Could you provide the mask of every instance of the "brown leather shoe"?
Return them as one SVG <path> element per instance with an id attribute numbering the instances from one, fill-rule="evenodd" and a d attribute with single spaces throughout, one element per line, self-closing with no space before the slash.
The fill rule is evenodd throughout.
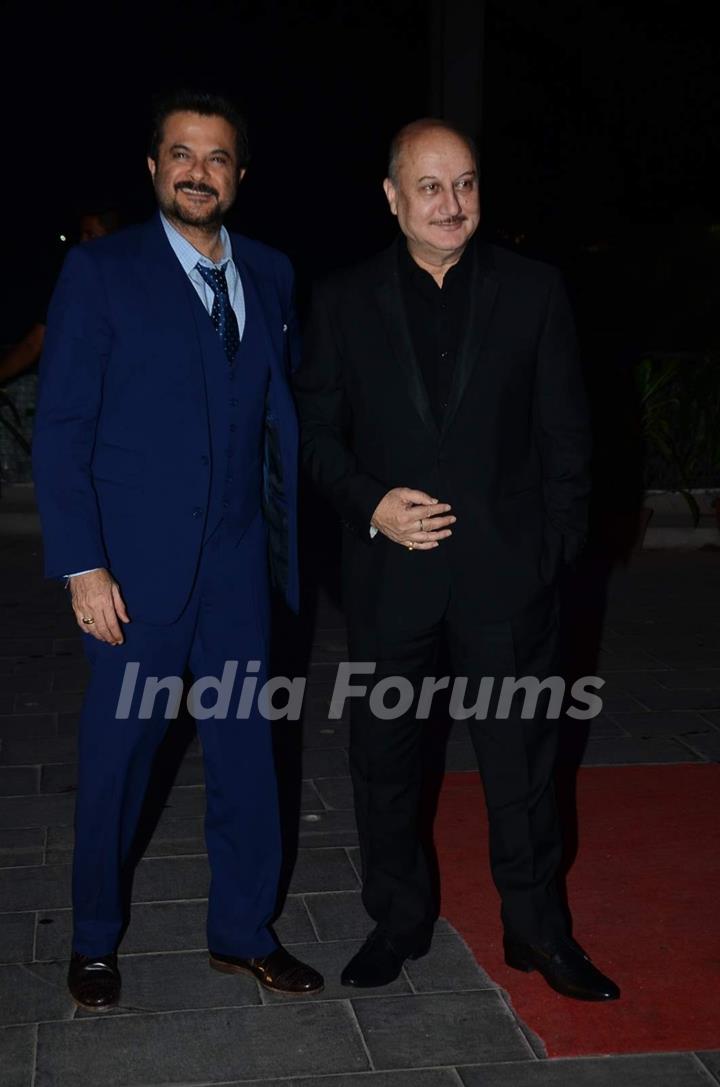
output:
<path id="1" fill-rule="evenodd" d="M 117 964 L 117 953 L 93 957 L 73 952 L 71 957 L 68 975 L 68 988 L 73 999 L 78 1006 L 91 1011 L 105 1011 L 118 1004 L 121 988 L 121 977 Z"/>
<path id="2" fill-rule="evenodd" d="M 324 986 L 324 979 L 319 973 L 293 956 L 284 947 L 280 946 L 267 956 L 260 958 L 239 958 L 220 954 L 210 951 L 209 963 L 212 968 L 221 972 L 250 974 L 263 986 L 270 991 L 287 995 L 307 995 L 321 992 Z"/>

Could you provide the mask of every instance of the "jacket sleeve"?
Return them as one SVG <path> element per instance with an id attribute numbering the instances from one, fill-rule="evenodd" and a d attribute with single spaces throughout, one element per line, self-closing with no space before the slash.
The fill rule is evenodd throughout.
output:
<path id="1" fill-rule="evenodd" d="M 544 499 L 547 518 L 552 529 L 562 537 L 562 555 L 566 562 L 574 559 L 582 548 L 586 536 L 590 487 L 591 426 L 583 377 L 579 360 L 572 312 L 560 275 L 556 272 L 550 287 L 546 316 L 539 345 L 535 393 L 535 414 L 542 465 Z"/>
<path id="2" fill-rule="evenodd" d="M 43 529 L 46 576 L 59 577 L 71 571 L 109 566 L 103 541 L 98 504 L 91 477 L 91 465 L 97 424 L 102 403 L 103 375 L 112 340 L 106 301 L 94 262 L 83 248 L 76 248 L 69 253 L 52 297 L 40 367 L 39 390 L 33 441 L 33 468 L 37 499 Z"/>
<path id="3" fill-rule="evenodd" d="M 351 408 L 345 387 L 341 354 L 323 291 L 317 288 L 313 296 L 302 364 L 294 379 L 301 429 L 301 453 L 304 465 L 319 490 L 330 502 L 346 526 L 356 532 L 367 543 L 371 543 L 370 524 L 373 513 L 388 489 L 383 483 L 360 470 L 350 444 L 351 422 Z"/>

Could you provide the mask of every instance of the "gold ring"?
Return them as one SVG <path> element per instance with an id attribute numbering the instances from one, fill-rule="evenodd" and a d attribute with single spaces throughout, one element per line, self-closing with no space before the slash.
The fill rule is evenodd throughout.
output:
<path id="1" fill-rule="evenodd" d="M 81 622 L 86 625 L 91 625 L 95 623 L 95 619 L 91 617 L 82 617 Z"/>
<path id="2" fill-rule="evenodd" d="M 407 549 L 412 552 L 414 548 L 414 542 L 410 541 L 407 545 Z"/>

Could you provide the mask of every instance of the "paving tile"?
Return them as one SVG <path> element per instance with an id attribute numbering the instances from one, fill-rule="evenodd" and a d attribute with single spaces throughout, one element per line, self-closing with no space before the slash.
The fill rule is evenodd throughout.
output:
<path id="1" fill-rule="evenodd" d="M 0 693 L 34 693 L 49 692 L 52 685 L 52 673 L 23 673 L 6 676 L 0 676 Z"/>
<path id="2" fill-rule="evenodd" d="M 500 1064 L 486 1064 L 476 1069 L 460 1067 L 459 1072 L 465 1087 L 708 1087 L 708 1080 L 690 1055 L 662 1055 L 614 1056 L 597 1058 L 546 1060 L 532 1062 Z"/>
<path id="3" fill-rule="evenodd" d="M 456 1072 L 452 1069 L 414 1069 L 409 1071 L 377 1072 L 366 1072 L 337 1076 L 314 1077 L 297 1079 L 269 1080 L 237 1081 L 233 1084 L 224 1084 L 223 1087 L 459 1087 L 460 1082 Z"/>
<path id="4" fill-rule="evenodd" d="M 0 882 L 0 912 L 21 911 L 48 909 L 66 906 L 70 903 L 70 870 L 68 865 L 38 866 L 10 868 L 4 870 Z"/>
<path id="5" fill-rule="evenodd" d="M 364 909 L 359 891 L 341 893 L 335 892 L 324 892 L 305 896 L 305 902 L 321 941 L 352 939 L 363 940 L 375 925 Z"/>
<path id="6" fill-rule="evenodd" d="M 303 814 L 300 819 L 299 826 L 299 841 L 301 846 L 351 846 L 356 845 L 358 839 L 354 811 L 324 811 Z"/>
<path id="7" fill-rule="evenodd" d="M 520 1060 L 530 1057 L 530 1050 L 508 1007 L 497 991 L 484 990 L 479 992 L 447 993 L 410 996 L 380 997 L 353 1000 L 353 1006 L 374 1066 L 379 1069 L 475 1064 L 491 1060 Z"/>
<path id="8" fill-rule="evenodd" d="M 715 762 L 720 761 L 720 734 L 716 732 L 709 733 L 701 735 L 689 735 L 682 738 L 683 745 L 689 748 L 704 758 Z"/>
<path id="9" fill-rule="evenodd" d="M 3 1087 L 32 1087 L 35 1062 L 36 1032 L 37 1028 L 33 1026 L 12 1026 L 0 1030 L 0 1051 L 3 1065 L 2 1076 Z"/>
<path id="10" fill-rule="evenodd" d="M 477 757 L 470 741 L 448 743 L 445 753 L 445 770 L 448 772 L 478 772 L 478 767 Z"/>
<path id="11" fill-rule="evenodd" d="M 625 729 L 615 720 L 609 716 L 601 714 L 589 722 L 589 738 L 593 739 L 611 737 L 615 736 L 620 737 L 629 735 Z"/>
<path id="12" fill-rule="evenodd" d="M 374 923 L 365 911 L 359 890 L 354 892 L 326 892 L 304 895 L 305 903 L 321 941 L 352 939 L 362 941 L 374 927 Z M 445 919 L 440 918 L 435 927 L 435 935 L 445 935 L 453 931 Z"/>
<path id="13" fill-rule="evenodd" d="M 301 783 L 300 812 L 313 812 L 325 810 L 325 805 L 313 781 L 304 779 Z"/>
<path id="14" fill-rule="evenodd" d="M 153 1015 L 110 1016 L 104 1019 L 82 1019 L 69 1023 L 42 1024 L 39 1029 L 35 1087 L 124 1087 L 128 1084 L 178 1084 L 229 1082 L 246 1079 L 330 1074 L 364 1070 L 369 1064 L 349 1007 L 343 1002 L 320 1002 L 269 1007 L 210 1010 Z"/>
<path id="15" fill-rule="evenodd" d="M 67 966 L 60 963 L 31 963 L 20 965 L 0 965 L 0 1025 L 6 1025 L 72 1018 L 75 1011 L 75 1005 L 67 990 L 66 981 Z"/>
<path id="16" fill-rule="evenodd" d="M 341 985 L 340 980 L 341 971 L 358 949 L 358 944 L 356 940 L 325 943 L 318 942 L 294 944 L 289 947 L 293 955 L 308 963 L 324 976 L 325 986 L 321 994 L 315 996 L 294 998 L 298 1000 L 345 1000 L 356 994 L 358 990 L 351 990 Z M 410 994 L 412 990 L 406 976 L 402 975 L 389 985 L 381 988 L 363 990 L 363 996 L 376 994 L 401 993 Z M 269 1004 L 281 1002 L 288 999 L 263 990 L 262 995 L 263 1003 Z"/>
<path id="17" fill-rule="evenodd" d="M 636 698 L 628 693 L 621 691 L 608 691 L 603 688 L 598 694 L 602 701 L 602 711 L 606 713 L 621 712 L 637 712 L 643 710 L 645 707 L 644 699 Z"/>
<path id="18" fill-rule="evenodd" d="M 326 715 L 318 721 L 305 719 L 303 726 L 303 745 L 304 749 L 325 748 L 347 748 L 349 743 L 349 726 L 342 722 L 328 721 Z"/>
<path id="19" fill-rule="evenodd" d="M 0 796 L 26 796 L 38 793 L 40 779 L 40 768 L 36 766 L 0 766 Z"/>
<path id="20" fill-rule="evenodd" d="M 648 740 L 628 738 L 629 739 L 600 739 L 590 741 L 585 750 L 582 761 L 583 765 L 662 764 L 695 762 L 702 761 L 684 746 L 671 740 L 655 739 Z"/>
<path id="21" fill-rule="evenodd" d="M 85 658 L 83 639 L 81 635 L 78 634 L 66 637 L 61 637 L 53 639 L 53 655 L 58 656 L 75 656 Z"/>
<path id="22" fill-rule="evenodd" d="M 165 858 L 148 858 L 141 861 L 136 870 L 134 879 L 132 896 L 133 902 L 165 901 L 207 898 L 209 882 L 209 868 L 207 857 L 203 855 L 190 857 L 184 856 Z"/>
<path id="23" fill-rule="evenodd" d="M 318 778 L 314 780 L 315 787 L 327 807 L 332 810 L 351 810 L 354 806 L 354 800 L 351 779 L 347 776 L 331 778 Z"/>
<path id="24" fill-rule="evenodd" d="M 0 715 L 0 740 L 4 741 L 12 739 L 20 739 L 24 740 L 39 739 L 47 737 L 52 738 L 57 734 L 57 717 L 52 713 L 39 714 L 16 715 L 4 714 Z"/>
<path id="25" fill-rule="evenodd" d="M 35 912 L 19 912 L 0 914 L 0 963 L 19 963 L 32 961 L 35 926 Z"/>
<path id="26" fill-rule="evenodd" d="M 341 625 L 334 628 L 320 628 L 316 629 L 312 647 L 312 662 L 335 662 L 347 660 L 348 649 L 345 625 Z"/>
<path id="27" fill-rule="evenodd" d="M 45 831 L 41 828 L 0 830 L 0 868 L 39 865 L 44 864 L 45 854 Z"/>
<path id="28" fill-rule="evenodd" d="M 711 711 L 720 709 L 720 689 L 708 690 L 671 690 L 660 687 L 657 692 L 647 692 L 637 697 L 647 709 L 661 711 L 681 710 L 692 711 Z M 624 707 L 607 707 L 610 713 L 613 709 L 622 711 Z"/>
<path id="29" fill-rule="evenodd" d="M 14 697 L 13 712 L 18 715 L 28 714 L 33 715 L 49 713 L 70 713 L 79 712 L 82 706 L 83 695 L 73 692 L 49 692 L 29 695 L 19 694 Z"/>
<path id="30" fill-rule="evenodd" d="M 598 656 L 597 668 L 599 672 L 636 671 L 640 669 L 656 670 L 659 666 L 657 658 L 652 654 L 640 648 L 616 648 L 604 647 Z"/>
<path id="31" fill-rule="evenodd" d="M 42 767 L 40 783 L 40 792 L 44 794 L 75 792 L 77 785 L 77 767 L 76 762 L 60 764 L 53 764 Z"/>
<path id="32" fill-rule="evenodd" d="M 204 899 L 178 902 L 137 903 L 132 906 L 130 922 L 121 946 L 122 953 L 127 955 L 145 953 L 185 951 L 207 951 L 206 925 L 207 903 Z M 70 909 L 41 911 L 38 916 L 36 947 L 37 961 L 65 960 L 69 953 L 72 930 L 72 918 Z M 281 917 L 275 922 L 274 929 L 279 940 L 284 943 L 313 941 L 315 934 L 302 898 L 288 895 Z M 30 914 L 17 914 L 16 917 L 35 917 Z M 0 936 L 4 918 L 0 914 Z"/>
<path id="33" fill-rule="evenodd" d="M 18 765 L 70 763 L 76 758 L 76 740 L 72 737 L 43 736 L 38 738 L 13 738 L 3 739 L 0 749 L 0 763 L 4 765 Z"/>
<path id="34" fill-rule="evenodd" d="M 90 669 L 89 664 L 79 664 L 74 668 L 64 668 L 53 675 L 52 689 L 55 691 L 66 692 L 84 692 L 90 676 Z"/>
<path id="35" fill-rule="evenodd" d="M 708 722 L 698 713 L 677 711 L 675 712 L 653 712 L 637 714 L 618 714 L 612 718 L 631 736 L 637 738 L 682 736 L 709 733 L 712 729 Z"/>
<path id="36" fill-rule="evenodd" d="M 290 888 L 291 893 L 311 893 L 321 891 L 344 891 L 358 888 L 358 879 L 344 849 L 338 848 L 303 848 L 298 851 L 297 861 L 293 873 Z"/>
<path id="37" fill-rule="evenodd" d="M 141 904 L 133 905 L 129 926 L 122 943 L 122 952 L 126 954 L 168 951 L 203 950 L 207 949 L 206 926 L 207 901 L 202 900 L 196 901 Z M 36 956 L 38 961 L 65 960 L 69 954 L 72 930 L 72 917 L 70 909 L 41 911 L 38 916 L 36 947 Z"/>
<path id="38" fill-rule="evenodd" d="M 13 655 L 22 656 L 31 656 L 35 655 L 43 657 L 51 655 L 53 648 L 53 639 L 48 637 L 5 637 L 0 639 L 0 657 Z"/>
<path id="39" fill-rule="evenodd" d="M 720 669 L 677 669 L 673 668 L 664 671 L 658 676 L 659 682 L 665 687 L 671 690 L 720 690 Z"/>
<path id="40" fill-rule="evenodd" d="M 716 1078 L 720 1083 L 720 1050 L 716 1051 L 702 1051 L 697 1054 L 700 1061 Z"/>
<path id="41" fill-rule="evenodd" d="M 331 748 L 327 749 L 312 749 L 303 751 L 302 758 L 302 779 L 312 779 L 344 776 L 348 774 L 348 764 L 346 751 L 339 748 Z"/>
<path id="42" fill-rule="evenodd" d="M 253 1006 L 261 1003 L 259 986 L 251 976 L 221 974 L 209 966 L 207 951 L 203 951 L 141 955 L 120 955 L 119 962 L 122 978 L 121 1003 L 112 1015 L 139 1014 L 212 1008 Z M 77 1018 L 92 1018 L 97 1013 L 78 1011 Z"/>
<path id="43" fill-rule="evenodd" d="M 471 951 L 459 935 L 453 933 L 448 935 L 435 935 L 429 953 L 419 960 L 407 960 L 404 967 L 405 972 L 414 990 L 419 993 L 426 992 L 457 991 L 469 989 L 477 990 L 497 987 L 495 983 L 476 961 Z"/>
<path id="44" fill-rule="evenodd" d="M 197 818 L 181 819 L 169 818 L 159 822 L 145 851 L 144 857 L 159 857 L 204 854 L 206 850 L 202 819 Z M 71 858 L 74 839 L 73 827 L 52 827 L 48 829 L 46 863 L 51 864 L 68 862 Z"/>

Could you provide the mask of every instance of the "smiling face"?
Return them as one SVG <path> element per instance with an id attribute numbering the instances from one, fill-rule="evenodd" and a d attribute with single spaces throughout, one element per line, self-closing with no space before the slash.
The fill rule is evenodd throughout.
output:
<path id="1" fill-rule="evenodd" d="M 471 149 L 460 136 L 441 127 L 433 126 L 419 131 L 403 140 L 396 163 L 394 178 L 385 179 L 384 189 L 392 213 L 397 216 L 400 229 L 407 239 L 409 252 L 429 264 L 446 264 L 458 259 L 480 223 L 480 210 L 477 171 Z"/>
<path id="2" fill-rule="evenodd" d="M 245 172 L 237 166 L 236 134 L 233 126 L 222 117 L 214 115 L 207 116 L 191 112 L 179 111 L 170 114 L 165 121 L 156 161 L 148 157 L 148 163 L 160 209 L 170 221 L 193 228 L 210 231 L 216 231 L 235 199 L 237 187 Z"/>

